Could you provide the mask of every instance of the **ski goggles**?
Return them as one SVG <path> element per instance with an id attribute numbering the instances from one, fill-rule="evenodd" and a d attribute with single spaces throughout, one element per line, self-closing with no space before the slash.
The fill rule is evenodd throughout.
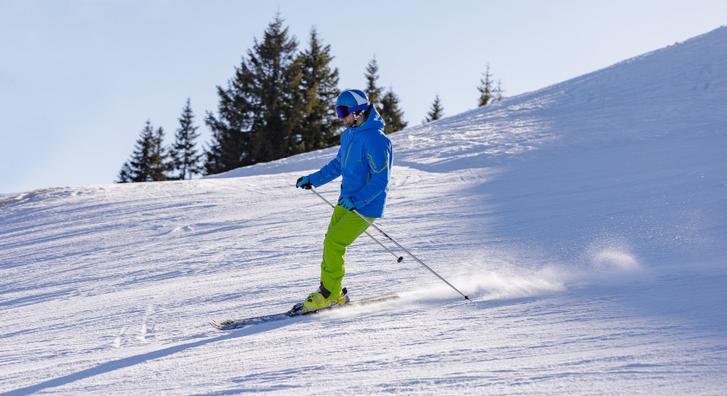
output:
<path id="1" fill-rule="evenodd" d="M 336 106 L 335 108 L 337 116 L 340 119 L 342 119 L 348 116 L 351 112 L 349 111 L 349 107 L 345 106 Z"/>
<path id="2" fill-rule="evenodd" d="M 343 119 L 352 113 L 357 113 L 365 111 L 369 107 L 369 103 L 365 103 L 353 107 L 343 106 L 335 106 L 336 113 L 339 119 Z"/>

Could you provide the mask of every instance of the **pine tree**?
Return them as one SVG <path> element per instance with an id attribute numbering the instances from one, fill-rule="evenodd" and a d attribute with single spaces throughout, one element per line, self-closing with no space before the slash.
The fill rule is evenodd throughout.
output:
<path id="1" fill-rule="evenodd" d="M 130 160 L 124 163 L 118 177 L 118 182 L 122 183 L 129 182 L 137 182 L 158 181 L 167 180 L 166 172 L 169 168 L 167 161 L 167 153 L 163 146 L 164 134 L 163 128 L 160 127 L 155 131 L 151 123 L 148 119 L 136 143 L 135 149 Z"/>
<path id="2" fill-rule="evenodd" d="M 265 31 L 261 42 L 255 41 L 253 48 L 248 53 L 249 62 L 253 80 L 252 98 L 255 104 L 252 116 L 252 129 L 250 153 L 253 163 L 269 161 L 285 157 L 292 153 L 294 144 L 292 137 L 293 128 L 300 121 L 296 119 L 298 106 L 296 93 L 301 76 L 300 63 L 296 61 L 297 42 L 295 38 L 288 35 L 288 28 L 283 25 L 284 20 L 277 14 Z"/>
<path id="3" fill-rule="evenodd" d="M 498 78 L 497 85 L 493 91 L 494 95 L 494 100 L 497 102 L 501 102 L 503 98 L 504 91 L 502 88 L 501 80 L 499 79 Z"/>
<path id="4" fill-rule="evenodd" d="M 255 39 L 253 47 L 236 70 L 235 76 L 228 84 L 227 89 L 218 88 L 219 104 L 217 117 L 209 112 L 205 121 L 213 133 L 213 140 L 206 152 L 205 171 L 209 174 L 216 173 L 259 162 L 269 161 L 287 156 L 295 151 L 293 128 L 300 123 L 299 106 L 295 100 L 300 98 L 298 92 L 303 70 L 295 55 L 297 44 L 295 38 L 288 35 L 288 28 L 283 25 L 284 21 L 278 13 L 265 30 L 262 41 Z"/>
<path id="5" fill-rule="evenodd" d="M 385 126 L 384 132 L 388 134 L 405 128 L 407 124 L 403 119 L 403 112 L 399 107 L 399 98 L 391 88 L 384 94 L 382 88 L 378 86 L 378 64 L 375 55 L 368 64 L 366 68 L 365 76 L 367 83 L 365 91 L 370 103 L 373 104 L 376 109 L 382 117 L 386 125 Z"/>
<path id="6" fill-rule="evenodd" d="M 150 181 L 161 181 L 168 180 L 167 172 L 171 170 L 171 164 L 168 153 L 164 146 L 164 131 L 162 127 L 158 127 L 153 135 L 152 146 L 149 158 L 149 169 Z"/>
<path id="7" fill-rule="evenodd" d="M 444 109 L 441 103 L 439 95 L 437 94 L 431 108 L 424 121 L 424 123 L 428 123 L 439 119 L 443 117 L 444 113 Z"/>
<path id="8" fill-rule="evenodd" d="M 299 99 L 294 100 L 300 107 L 300 123 L 296 130 L 296 143 L 300 152 L 305 152 L 331 146 L 336 144 L 337 137 L 336 133 L 341 124 L 335 113 L 335 101 L 340 92 L 338 88 L 338 69 L 330 66 L 333 57 L 330 52 L 330 46 L 322 44 L 315 29 L 311 29 L 308 49 L 299 54 L 298 59 L 301 69 L 301 75 L 299 87 Z"/>
<path id="9" fill-rule="evenodd" d="M 252 76 L 246 60 L 243 59 L 240 66 L 235 68 L 235 75 L 232 80 L 228 81 L 227 88 L 217 87 L 219 100 L 217 117 L 208 111 L 205 122 L 212 132 L 212 140 L 205 152 L 205 158 L 204 168 L 207 175 L 223 172 L 253 163 L 250 157 L 249 151 L 252 117 L 255 107 L 251 100 L 253 85 Z"/>
<path id="10" fill-rule="evenodd" d="M 408 123 L 403 120 L 403 112 L 399 107 L 399 98 L 390 87 L 381 100 L 381 109 L 380 113 L 385 123 L 384 133 L 389 134 L 398 131 L 406 127 Z"/>
<path id="11" fill-rule="evenodd" d="M 188 178 L 191 179 L 194 174 L 199 174 L 202 170 L 199 164 L 201 156 L 196 149 L 196 141 L 200 135 L 197 132 L 198 127 L 194 125 L 194 115 L 191 108 L 190 98 L 188 98 L 184 109 L 179 119 L 180 126 L 177 130 L 175 136 L 175 141 L 170 151 L 170 156 L 173 170 L 177 175 L 178 179 L 183 180 Z"/>
<path id="12" fill-rule="evenodd" d="M 126 161 L 123 165 L 121 170 L 118 176 L 117 183 L 127 183 L 132 182 L 133 169 L 131 167 L 129 161 Z"/>
<path id="13" fill-rule="evenodd" d="M 365 91 L 370 103 L 374 105 L 380 113 L 383 93 L 383 89 L 377 85 L 379 76 L 378 71 L 379 70 L 377 61 L 375 55 L 366 67 L 365 77 L 367 82 Z"/>
<path id="14" fill-rule="evenodd" d="M 490 66 L 491 65 L 487 64 L 485 73 L 480 81 L 480 86 L 477 88 L 480 93 L 478 106 L 480 107 L 485 106 L 489 104 L 493 98 L 493 86 L 492 75 L 490 72 Z"/>

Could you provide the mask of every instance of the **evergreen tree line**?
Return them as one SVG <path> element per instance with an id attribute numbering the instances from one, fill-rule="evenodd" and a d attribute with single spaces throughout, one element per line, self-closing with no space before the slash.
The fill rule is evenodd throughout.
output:
<path id="1" fill-rule="evenodd" d="M 179 120 L 179 127 L 176 132 L 174 143 L 169 147 L 164 147 L 164 131 L 162 127 L 154 128 L 150 120 L 147 121 L 136 143 L 134 150 L 130 159 L 124 163 L 118 177 L 118 183 L 192 179 L 193 175 L 201 173 L 200 160 L 202 156 L 196 148 L 196 141 L 199 136 L 197 131 L 198 127 L 194 125 L 194 115 L 188 98 Z"/>
<path id="2" fill-rule="evenodd" d="M 136 182 L 191 179 L 196 174 L 214 174 L 261 162 L 266 162 L 301 153 L 337 145 L 342 125 L 335 115 L 335 100 L 340 93 L 338 69 L 331 65 L 333 58 L 330 47 L 322 42 L 314 28 L 310 33 L 308 47 L 299 52 L 296 37 L 290 36 L 282 18 L 278 14 L 267 27 L 260 41 L 256 38 L 225 87 L 216 87 L 219 101 L 216 113 L 207 112 L 204 122 L 212 133 L 212 138 L 203 152 L 197 150 L 198 127 L 188 99 L 180 117 L 173 144 L 164 147 L 164 131 L 162 127 L 155 128 L 148 119 L 137 141 L 130 159 L 124 163 L 118 177 L 118 182 Z M 392 133 L 407 127 L 398 97 L 390 86 L 386 91 L 378 85 L 379 71 L 375 56 L 367 65 L 365 71 L 366 85 L 365 92 L 386 123 L 385 133 Z M 494 86 L 488 66 L 479 89 L 481 106 L 502 98 L 497 93 L 500 85 Z M 438 95 L 425 122 L 433 121 L 443 116 L 443 109 Z"/>
<path id="3" fill-rule="evenodd" d="M 481 79 L 480 84 L 477 88 L 479 93 L 478 102 L 478 107 L 482 107 L 493 103 L 502 101 L 504 93 L 502 86 L 501 80 L 498 79 L 496 85 L 493 76 L 490 70 L 490 66 L 488 63 Z M 444 107 L 438 94 L 437 94 L 423 122 L 424 124 L 441 119 L 444 115 Z"/>

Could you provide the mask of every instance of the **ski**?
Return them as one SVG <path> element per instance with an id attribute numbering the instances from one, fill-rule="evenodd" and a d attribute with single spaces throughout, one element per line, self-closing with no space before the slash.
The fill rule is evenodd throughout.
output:
<path id="1" fill-rule="evenodd" d="M 363 300 L 350 302 L 344 305 L 335 305 L 315 311 L 302 312 L 302 303 L 297 304 L 287 312 L 278 313 L 240 319 L 230 319 L 218 321 L 211 321 L 210 325 L 219 330 L 224 331 L 238 329 L 254 325 L 284 320 L 304 316 L 335 309 L 342 309 L 353 306 L 361 306 L 379 303 L 400 298 L 398 294 L 394 294 L 385 296 Z"/>

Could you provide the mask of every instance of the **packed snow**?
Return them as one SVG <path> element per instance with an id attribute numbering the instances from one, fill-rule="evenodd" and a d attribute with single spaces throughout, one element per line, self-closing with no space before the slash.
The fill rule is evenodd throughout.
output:
<path id="1" fill-rule="evenodd" d="M 422 393 L 429 394 L 720 394 L 727 386 L 727 50 L 727 27 L 531 93 L 391 135 L 396 158 L 386 216 L 376 224 L 474 300 L 470 304 L 407 255 L 401 264 L 364 234 L 348 251 L 346 284 L 354 301 L 398 292 L 400 300 L 344 309 L 222 333 L 208 325 L 208 321 L 283 312 L 317 287 L 322 242 L 331 209 L 312 193 L 293 188 L 296 178 L 317 169 L 335 155 L 336 147 L 244 168 L 202 180 L 50 189 L 0 196 L 0 392 L 23 394 L 38 392 L 71 394 L 224 393 L 267 392 L 317 394 Z M 331 200 L 337 199 L 338 181 L 318 190 Z M 374 229 L 369 233 L 387 243 Z"/>

